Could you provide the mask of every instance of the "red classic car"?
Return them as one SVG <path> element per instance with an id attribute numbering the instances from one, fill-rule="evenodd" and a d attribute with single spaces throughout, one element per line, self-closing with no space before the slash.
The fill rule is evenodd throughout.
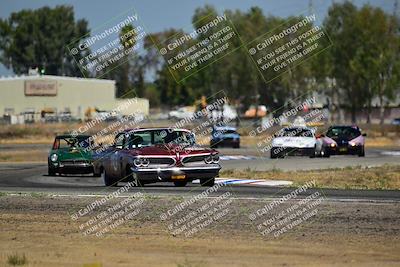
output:
<path id="1" fill-rule="evenodd" d="M 116 186 L 118 182 L 127 181 L 131 181 L 139 187 L 147 183 L 164 182 L 174 182 L 175 186 L 185 186 L 190 180 L 199 179 L 202 186 L 213 186 L 220 169 L 218 152 L 213 149 L 202 148 L 195 144 L 195 135 L 186 129 L 153 128 L 147 129 L 134 129 L 121 132 L 116 135 L 113 146 L 101 153 L 96 155 L 94 159 L 94 165 L 95 173 L 101 173 L 106 186 Z"/>

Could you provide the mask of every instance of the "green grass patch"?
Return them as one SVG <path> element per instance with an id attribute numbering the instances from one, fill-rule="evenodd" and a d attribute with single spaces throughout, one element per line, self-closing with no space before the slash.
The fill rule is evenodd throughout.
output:
<path id="1" fill-rule="evenodd" d="M 7 257 L 7 263 L 10 265 L 15 266 L 19 266 L 27 264 L 28 262 L 26 257 L 25 254 L 20 255 L 17 253 L 13 253 L 15 254 L 9 255 Z"/>

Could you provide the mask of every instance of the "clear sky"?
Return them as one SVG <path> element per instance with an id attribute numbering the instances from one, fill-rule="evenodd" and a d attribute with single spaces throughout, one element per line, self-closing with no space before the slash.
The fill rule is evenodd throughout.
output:
<path id="1" fill-rule="evenodd" d="M 221 12 L 226 9 L 237 9 L 245 11 L 254 6 L 261 7 L 265 14 L 270 14 L 285 17 L 292 15 L 298 15 L 300 12 L 308 10 L 310 0 L 213 0 L 147 0 L 53 0 L 0 0 L 0 18 L 6 18 L 13 12 L 25 9 L 36 9 L 44 6 L 69 5 L 73 5 L 76 18 L 85 18 L 89 23 L 91 29 L 95 28 L 111 18 L 133 7 L 135 8 L 142 21 L 146 26 L 149 32 L 156 32 L 171 28 L 186 28 L 191 25 L 191 18 L 196 8 L 207 4 L 211 4 Z M 353 3 L 360 6 L 366 3 L 383 8 L 386 12 L 393 12 L 394 0 L 353 0 Z M 332 2 L 342 2 L 338 0 L 334 1 L 330 0 L 312 0 L 313 6 L 317 13 L 323 18 Z M 12 74 L 12 71 L 8 70 L 0 63 L 0 76 Z"/>

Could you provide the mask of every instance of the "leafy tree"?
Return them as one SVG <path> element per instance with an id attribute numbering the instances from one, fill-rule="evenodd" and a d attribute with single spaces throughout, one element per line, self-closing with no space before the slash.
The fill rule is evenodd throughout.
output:
<path id="1" fill-rule="evenodd" d="M 83 76 L 80 70 L 71 55 L 67 52 L 66 45 L 74 41 L 80 40 L 84 36 L 89 33 L 87 20 L 81 19 L 75 22 L 73 8 L 69 6 L 58 6 L 54 8 L 45 7 L 34 10 L 22 10 L 11 14 L 9 18 L 5 19 L 0 19 L 0 47 L 1 55 L 0 60 L 7 68 L 11 68 L 16 74 L 23 74 L 28 72 L 29 68 L 34 67 L 45 69 L 46 74 L 74 76 Z"/>
<path id="2" fill-rule="evenodd" d="M 285 23 L 302 20 L 302 16 L 284 18 L 265 16 L 259 8 L 255 7 L 245 12 L 237 10 L 226 10 L 225 13 L 242 38 L 233 40 L 235 47 L 243 46 L 241 49 L 224 57 L 191 76 L 179 84 L 175 81 L 153 42 L 160 44 L 170 38 L 183 35 L 183 31 L 173 29 L 149 35 L 145 40 L 146 54 L 143 60 L 155 70 L 156 76 L 155 84 L 163 104 L 172 105 L 192 104 L 203 95 L 209 96 L 223 89 L 231 99 L 237 100 L 245 108 L 252 104 L 266 104 L 271 111 L 281 107 L 292 99 L 302 96 L 310 89 L 324 91 L 330 100 L 332 113 L 336 113 L 341 106 L 350 110 L 352 122 L 356 122 L 356 112 L 365 106 L 371 111 L 372 99 L 378 96 L 383 107 L 385 102 L 393 97 L 398 89 L 399 79 L 399 22 L 381 10 L 367 5 L 360 10 L 350 2 L 332 4 L 323 25 L 334 45 L 311 59 L 303 61 L 295 67 L 291 67 L 287 72 L 266 83 L 252 61 L 243 45 Z M 195 10 L 192 20 L 194 29 L 197 29 L 217 16 L 217 11 L 211 6 L 207 5 Z M 267 79 L 274 78 L 276 72 L 269 70 L 263 73 Z M 309 30 L 313 25 L 309 25 L 300 29 L 301 32 Z M 310 88 L 310 81 L 316 81 L 317 87 Z M 289 39 L 277 41 L 277 45 L 286 43 Z M 198 40 L 207 37 L 211 32 L 204 35 L 200 34 Z M 320 43 L 320 47 L 326 47 L 328 43 Z"/>
<path id="3" fill-rule="evenodd" d="M 354 22 L 354 19 L 357 15 L 357 8 L 351 2 L 346 2 L 342 4 L 334 3 L 328 12 L 328 15 L 324 22 L 324 26 L 335 44 L 323 55 L 330 56 L 332 60 L 332 75 L 336 78 L 338 85 L 343 91 L 343 95 L 341 96 L 344 100 L 351 113 L 351 118 L 352 122 L 356 122 L 356 112 L 365 102 L 364 95 L 362 94 L 362 90 L 356 81 L 357 75 L 351 65 L 351 61 L 356 57 L 356 52 L 362 42 L 360 35 L 358 35 L 358 29 Z"/>
<path id="4" fill-rule="evenodd" d="M 151 66 L 155 69 L 155 74 L 156 78 L 155 83 L 156 87 L 159 91 L 160 101 L 163 105 L 167 105 L 171 106 L 178 105 L 193 104 L 194 99 L 193 92 L 186 81 L 179 83 L 176 82 L 163 58 L 159 54 L 157 46 L 160 46 L 169 39 L 182 36 L 183 32 L 182 30 L 169 29 L 163 32 L 150 34 L 145 40 L 145 47 L 147 51 L 147 55 L 143 58 L 144 62 L 149 62 Z M 153 45 L 154 43 L 158 45 Z"/>
<path id="5" fill-rule="evenodd" d="M 383 29 L 380 39 L 379 54 L 377 58 L 379 68 L 377 78 L 378 78 L 376 92 L 377 97 L 378 95 L 380 106 L 380 124 L 384 124 L 385 97 L 388 100 L 393 100 L 400 89 L 400 24 L 398 19 L 394 16 L 384 16 L 380 10 L 377 11 L 379 17 L 381 18 Z"/>
<path id="6" fill-rule="evenodd" d="M 385 100 L 393 99 L 395 94 L 394 90 L 398 89 L 398 85 L 399 45 L 399 26 L 398 22 L 394 17 L 387 14 L 380 8 L 376 8 L 366 5 L 360 10 L 350 2 L 346 2 L 339 4 L 333 4 L 329 10 L 328 15 L 324 22 L 326 28 L 334 42 L 334 46 L 328 52 L 324 54 L 326 64 L 331 64 L 332 67 L 320 68 L 326 71 L 335 78 L 342 93 L 342 97 L 350 110 L 352 122 L 356 122 L 356 111 L 366 106 L 368 113 L 368 122 L 371 111 L 371 102 L 374 97 L 378 97 L 380 101 L 381 113 L 381 122 L 383 124 Z"/>
<path id="7" fill-rule="evenodd" d="M 137 43 L 136 39 L 137 33 L 133 25 L 126 25 L 121 28 L 119 35 L 120 42 L 119 43 L 121 48 L 115 55 L 123 52 L 122 57 L 116 61 L 109 64 L 105 69 L 101 71 L 103 73 L 97 73 L 103 77 L 115 80 L 117 89 L 116 96 L 122 98 L 143 97 L 145 90 L 145 83 L 144 79 L 145 71 L 145 63 L 142 55 L 140 55 L 134 50 L 130 51 Z M 109 62 L 110 62 L 109 58 L 103 59 Z"/>

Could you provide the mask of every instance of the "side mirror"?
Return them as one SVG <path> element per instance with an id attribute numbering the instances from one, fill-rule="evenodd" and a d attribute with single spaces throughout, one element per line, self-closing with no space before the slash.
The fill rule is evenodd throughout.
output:
<path id="1" fill-rule="evenodd" d="M 366 137 L 368 135 L 365 133 L 363 133 L 362 136 Z"/>

